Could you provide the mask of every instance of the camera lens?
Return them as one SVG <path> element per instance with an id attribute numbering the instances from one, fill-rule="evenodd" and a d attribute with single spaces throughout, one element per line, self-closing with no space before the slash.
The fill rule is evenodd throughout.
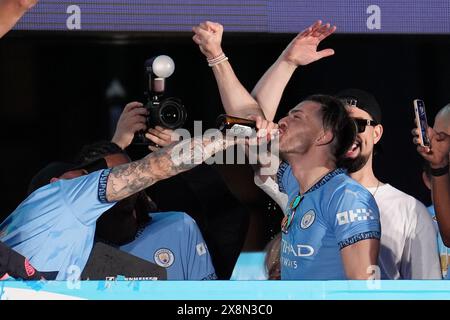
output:
<path id="1" fill-rule="evenodd" d="M 159 111 L 159 121 L 162 126 L 167 128 L 174 129 L 181 127 L 184 123 L 186 119 L 187 115 L 185 108 L 182 104 L 180 100 L 176 98 L 169 98 L 162 101 Z"/>

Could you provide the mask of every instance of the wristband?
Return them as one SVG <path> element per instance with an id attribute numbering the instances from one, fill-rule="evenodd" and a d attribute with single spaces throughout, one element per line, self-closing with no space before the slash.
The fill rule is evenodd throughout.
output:
<path id="1" fill-rule="evenodd" d="M 430 172 L 432 176 L 437 177 L 442 176 L 449 173 L 449 165 L 448 163 L 445 167 L 437 168 L 436 169 L 432 168 L 431 168 Z"/>

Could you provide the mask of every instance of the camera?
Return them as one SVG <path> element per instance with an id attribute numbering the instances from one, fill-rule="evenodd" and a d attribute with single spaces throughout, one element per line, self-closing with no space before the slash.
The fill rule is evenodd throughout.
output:
<path id="1" fill-rule="evenodd" d="M 146 76 L 148 80 L 148 87 L 146 92 L 147 100 L 145 107 L 148 111 L 148 115 L 146 120 L 147 128 L 158 126 L 174 130 L 183 126 L 187 117 L 187 111 L 180 98 L 172 97 L 165 97 L 165 82 L 166 78 L 170 77 L 174 71 L 175 67 L 174 61 L 168 55 L 162 55 L 146 60 L 144 65 Z M 135 140 L 135 143 L 140 144 L 150 144 L 149 140 L 145 138 L 144 133 L 140 132 Z"/>

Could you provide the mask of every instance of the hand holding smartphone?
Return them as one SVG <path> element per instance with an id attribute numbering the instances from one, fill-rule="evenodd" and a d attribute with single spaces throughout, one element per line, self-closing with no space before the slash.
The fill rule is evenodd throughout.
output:
<path id="1" fill-rule="evenodd" d="M 416 121 L 416 124 L 419 130 L 420 145 L 424 147 L 430 147 L 430 140 L 427 133 L 428 126 L 425 105 L 424 100 L 416 99 L 413 101 Z"/>

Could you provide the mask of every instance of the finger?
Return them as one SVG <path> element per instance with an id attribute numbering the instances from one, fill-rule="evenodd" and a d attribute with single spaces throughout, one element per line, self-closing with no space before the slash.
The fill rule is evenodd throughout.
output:
<path id="1" fill-rule="evenodd" d="M 268 132 L 270 133 L 274 128 L 275 127 L 275 123 L 271 122 L 268 122 L 267 129 Z"/>
<path id="2" fill-rule="evenodd" d="M 427 134 L 430 140 L 433 139 L 433 138 L 436 133 L 433 128 L 429 127 L 427 129 Z"/>
<path id="3" fill-rule="evenodd" d="M 272 137 L 273 131 L 274 133 L 275 124 L 273 122 L 269 122 L 267 128 L 267 141 L 270 141 Z"/>
<path id="4" fill-rule="evenodd" d="M 299 37 L 304 37 L 309 36 L 316 30 L 318 26 L 320 26 L 322 22 L 321 20 L 317 20 L 317 21 L 300 33 Z"/>
<path id="5" fill-rule="evenodd" d="M 324 49 L 322 50 L 317 52 L 317 53 L 319 57 L 319 59 L 334 55 L 335 53 L 336 52 L 332 49 Z"/>
<path id="6" fill-rule="evenodd" d="M 169 142 L 171 141 L 171 135 L 169 134 L 167 134 L 161 131 L 156 131 L 159 133 L 155 134 L 155 135 L 159 137 L 159 138 Z"/>
<path id="7" fill-rule="evenodd" d="M 211 22 L 212 21 L 207 21 L 206 24 L 209 30 L 210 30 L 216 33 L 217 32 L 221 32 L 223 30 L 223 26 L 219 23 Z"/>
<path id="8" fill-rule="evenodd" d="M 315 31 L 313 36 L 318 37 L 323 33 L 327 31 L 326 30 L 330 27 L 330 24 L 328 23 L 324 25 L 323 25 Z"/>
<path id="9" fill-rule="evenodd" d="M 262 124 L 263 118 L 261 116 L 255 115 L 252 115 L 248 116 L 248 119 L 252 120 L 256 122 L 256 128 L 259 129 L 260 129 Z"/>
<path id="10" fill-rule="evenodd" d="M 146 129 L 146 125 L 143 123 L 138 123 L 134 124 L 131 128 L 133 133 L 134 132 L 143 131 Z"/>
<path id="11" fill-rule="evenodd" d="M 148 146 L 149 150 L 150 150 L 154 152 L 160 150 L 160 148 L 156 146 L 150 145 Z"/>
<path id="12" fill-rule="evenodd" d="M 307 28 L 298 34 L 296 38 L 304 37 L 308 35 L 312 30 L 312 29 L 313 28 L 309 27 Z"/>
<path id="13" fill-rule="evenodd" d="M 130 117 L 127 121 L 128 124 L 135 124 L 137 123 L 146 124 L 147 120 L 146 117 L 139 115 L 137 115 L 133 117 Z"/>
<path id="14" fill-rule="evenodd" d="M 131 102 L 127 104 L 124 108 L 124 112 L 127 112 L 139 107 L 143 107 L 143 104 L 139 102 L 134 101 L 136 102 Z"/>
<path id="15" fill-rule="evenodd" d="M 415 128 L 411 130 L 411 134 L 414 136 L 419 136 L 419 129 L 417 128 Z"/>
<path id="16" fill-rule="evenodd" d="M 163 145 L 165 143 L 164 140 L 163 140 L 156 136 L 150 133 L 146 133 L 145 136 L 146 138 L 159 145 Z"/>
<path id="17" fill-rule="evenodd" d="M 431 149 L 429 147 L 425 147 L 420 145 L 417 146 L 417 151 L 426 159 L 428 160 L 429 159 L 428 155 L 431 153 Z"/>
<path id="18" fill-rule="evenodd" d="M 206 22 L 203 22 L 199 24 L 199 27 L 204 30 L 209 31 L 209 27 Z"/>
<path id="19" fill-rule="evenodd" d="M 163 145 L 167 145 L 171 143 L 172 142 L 171 137 L 172 136 L 164 134 L 157 130 L 151 128 L 151 129 L 148 130 L 149 133 L 156 137 L 160 139 L 160 143 L 157 144 Z"/>
<path id="20" fill-rule="evenodd" d="M 322 25 L 322 21 L 320 20 L 316 21 L 311 27 L 312 27 L 312 31 L 311 31 L 310 35 L 314 35 L 315 32 L 320 29 Z"/>
<path id="21" fill-rule="evenodd" d="M 155 126 L 155 130 L 156 129 L 163 133 L 169 135 L 173 135 L 171 134 L 175 131 L 174 130 L 167 128 L 166 128 L 159 126 Z"/>
<path id="22" fill-rule="evenodd" d="M 201 44 L 201 37 L 200 39 L 199 34 L 198 36 L 197 34 L 192 37 L 192 38 L 195 43 L 199 45 Z"/>
<path id="23" fill-rule="evenodd" d="M 330 35 L 334 32 L 336 31 L 336 26 L 330 26 L 329 22 L 326 29 L 325 27 L 324 31 L 323 29 L 319 36 L 319 40 L 321 41 Z"/>
<path id="24" fill-rule="evenodd" d="M 335 32 L 337 28 L 336 26 L 333 26 L 331 27 L 326 30 L 319 36 L 319 40 L 321 41 L 329 36 Z"/>

